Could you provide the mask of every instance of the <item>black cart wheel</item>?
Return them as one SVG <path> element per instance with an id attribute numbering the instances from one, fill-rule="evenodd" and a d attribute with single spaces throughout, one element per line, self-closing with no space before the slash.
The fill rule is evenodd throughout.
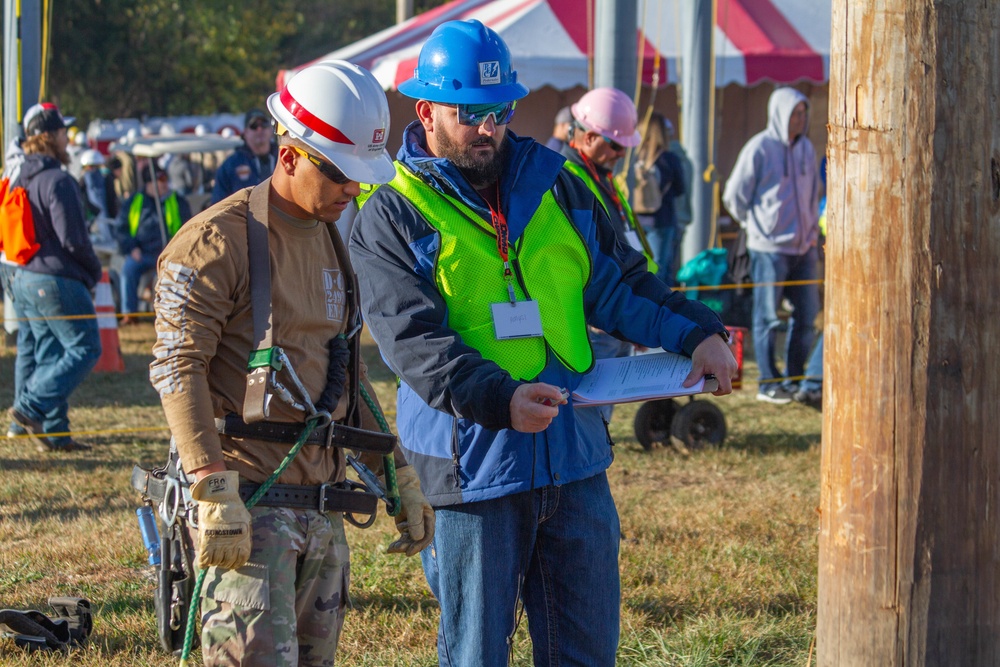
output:
<path id="1" fill-rule="evenodd" d="M 726 435 L 725 417 L 719 408 L 710 402 L 694 400 L 680 408 L 673 419 L 671 427 L 671 435 L 678 440 L 688 449 L 699 449 L 707 445 L 718 445 L 722 443 Z"/>
<path id="2" fill-rule="evenodd" d="M 669 442 L 671 431 L 671 424 L 678 409 L 677 403 L 671 398 L 645 402 L 637 411 L 634 421 L 634 431 L 639 442 L 645 450 L 652 450 L 657 443 L 664 444 Z"/>

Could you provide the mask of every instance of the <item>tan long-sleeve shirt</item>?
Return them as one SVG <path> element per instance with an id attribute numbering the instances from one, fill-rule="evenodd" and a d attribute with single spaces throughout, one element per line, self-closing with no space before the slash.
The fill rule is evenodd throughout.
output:
<path id="1" fill-rule="evenodd" d="M 159 257 L 155 305 L 157 338 L 149 376 L 159 395 L 184 468 L 190 471 L 221 460 L 248 481 L 263 482 L 273 473 L 293 444 L 219 436 L 213 419 L 243 412 L 248 359 L 253 347 L 247 231 L 249 188 L 197 215 L 179 231 Z M 282 347 L 314 403 L 326 385 L 329 339 L 347 331 L 353 319 L 345 289 L 352 274 L 340 261 L 349 261 L 338 232 L 329 233 L 323 223 L 298 221 L 269 208 L 269 244 L 271 271 L 273 345 Z M 342 451 L 305 445 L 278 482 L 292 484 L 317 484 L 345 477 Z M 302 423 L 305 415 L 275 396 L 271 401 L 269 421 Z M 363 427 L 377 432 L 378 424 L 363 401 L 360 402 Z M 346 389 L 332 417 L 339 420 L 347 413 L 348 399 Z M 296 394 L 288 375 L 279 371 L 278 380 Z M 362 367 L 363 381 L 375 399 Z"/>

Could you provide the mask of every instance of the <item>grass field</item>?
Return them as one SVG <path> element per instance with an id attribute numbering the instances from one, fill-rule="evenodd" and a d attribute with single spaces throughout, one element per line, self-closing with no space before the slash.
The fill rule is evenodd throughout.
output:
<path id="1" fill-rule="evenodd" d="M 682 667 L 806 665 L 811 662 L 816 610 L 820 413 L 798 405 L 781 407 L 755 402 L 752 381 L 742 390 L 714 402 L 725 412 L 729 435 L 723 447 L 685 453 L 662 447 L 646 453 L 636 442 L 632 426 L 636 405 L 618 406 L 611 426 L 618 457 L 608 473 L 621 516 L 622 629 L 618 664 Z M 133 464 L 162 465 L 169 438 L 159 402 L 146 377 L 154 331 L 145 323 L 121 331 L 126 374 L 93 374 L 73 396 L 71 418 L 80 439 L 95 445 L 92 452 L 64 454 L 37 453 L 26 439 L 0 439 L 0 608 L 47 610 L 47 598 L 57 594 L 89 597 L 95 609 L 95 633 L 88 647 L 72 656 L 74 666 L 173 665 L 177 660 L 161 652 L 154 628 L 153 585 L 133 510 L 140 504 L 128 481 Z M 383 553 L 395 530 L 384 515 L 366 531 L 348 528 L 352 551 L 352 600 L 337 662 L 354 667 L 434 665 L 437 607 L 425 584 L 418 560 Z M 0 639 L 0 665 L 67 665 L 67 657 L 22 654 L 10 640 Z M 390 377 L 370 344 L 364 350 L 391 423 L 394 394 Z M 14 349 L 0 349 L 0 406 L 4 411 L 12 402 Z M 514 647 L 514 665 L 531 665 L 530 646 L 523 621 Z"/>

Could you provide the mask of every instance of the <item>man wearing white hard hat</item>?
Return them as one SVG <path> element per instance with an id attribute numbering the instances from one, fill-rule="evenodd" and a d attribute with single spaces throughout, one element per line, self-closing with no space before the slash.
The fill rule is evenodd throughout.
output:
<path id="1" fill-rule="evenodd" d="M 360 317 L 355 280 L 345 246 L 334 224 L 362 190 L 359 183 L 385 183 L 394 173 L 384 146 L 390 119 L 385 95 L 371 73 L 350 63 L 329 60 L 305 68 L 267 102 L 277 125 L 279 147 L 273 176 L 210 207 L 183 226 L 160 256 L 155 308 L 157 337 L 149 376 L 161 399 L 183 469 L 192 481 L 191 495 L 198 503 L 197 563 L 207 571 L 201 608 L 203 657 L 206 665 L 332 665 L 348 599 L 349 554 L 343 516 L 357 499 L 346 499 L 344 446 L 359 451 L 361 460 L 377 473 L 396 442 L 393 436 L 379 432 L 378 403 L 359 355 Z M 396 518 L 402 535 L 388 549 L 414 555 L 431 540 L 434 515 L 399 450 L 395 451 L 401 510 Z M 262 492 L 249 511 L 244 502 Z M 273 480 L 281 489 L 263 489 Z"/>

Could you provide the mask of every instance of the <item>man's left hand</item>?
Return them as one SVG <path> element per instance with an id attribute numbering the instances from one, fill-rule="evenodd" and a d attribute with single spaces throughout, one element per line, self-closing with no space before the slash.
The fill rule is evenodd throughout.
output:
<path id="1" fill-rule="evenodd" d="M 388 546 L 387 553 L 404 553 L 408 556 L 413 556 L 430 544 L 433 538 L 435 523 L 434 511 L 422 492 L 417 474 L 411 465 L 396 469 L 397 480 L 402 508 L 400 512 L 395 518 L 396 527 L 400 534 L 399 538 Z"/>
<path id="2" fill-rule="evenodd" d="M 738 369 L 736 360 L 728 343 L 719 335 L 711 335 L 697 346 L 692 356 L 692 370 L 683 383 L 683 387 L 690 387 L 705 375 L 713 375 L 718 379 L 719 388 L 712 394 L 719 396 L 728 394 L 732 392 L 732 379 L 737 376 Z"/>

